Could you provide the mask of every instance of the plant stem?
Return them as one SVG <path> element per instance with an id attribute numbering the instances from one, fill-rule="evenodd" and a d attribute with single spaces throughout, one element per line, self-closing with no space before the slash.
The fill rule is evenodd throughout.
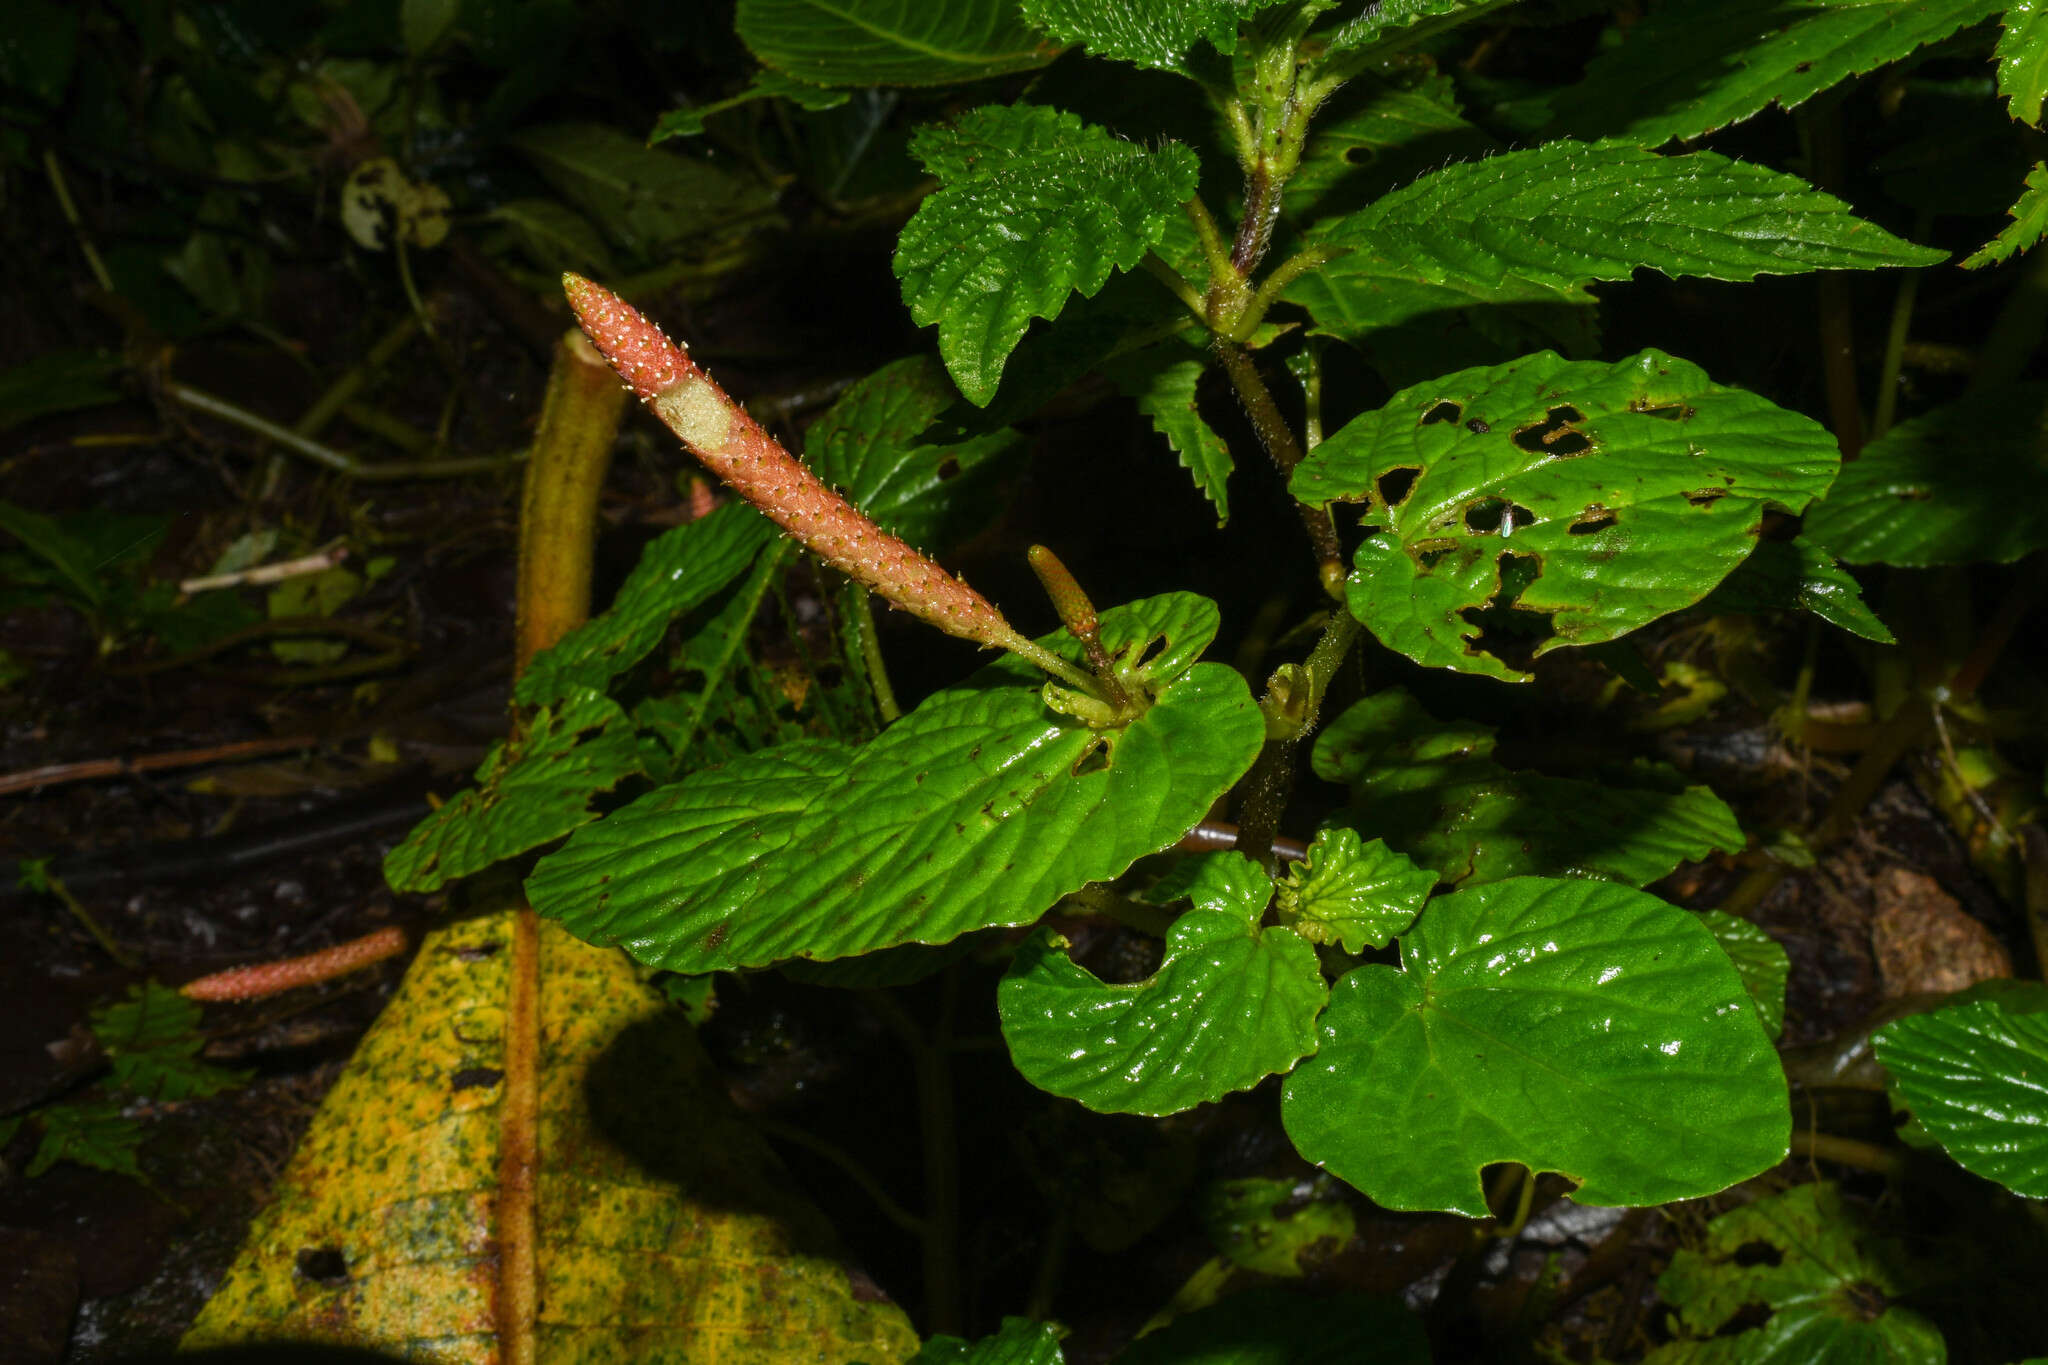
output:
<path id="1" fill-rule="evenodd" d="M 1868 437 L 1873 441 L 1884 435 L 1893 424 L 1896 415 L 1899 381 L 1905 347 L 1908 340 L 1922 272 L 1916 268 L 1901 272 L 1895 296 L 1879 378 L 1876 402 Z M 1924 209 L 1917 215 L 1913 240 L 1924 239 L 1929 229 L 1933 215 Z"/>
<path id="2" fill-rule="evenodd" d="M 868 589 L 856 581 L 847 579 L 842 591 L 843 615 L 851 659 L 865 673 L 881 722 L 885 726 L 900 718 L 901 712 L 880 647 Z"/>
<path id="3" fill-rule="evenodd" d="M 1275 840 L 1292 791 L 1299 745 L 1315 730 L 1324 694 L 1362 631 L 1358 622 L 1342 606 L 1334 610 L 1321 637 L 1300 670 L 1305 683 L 1295 732 L 1267 741 L 1248 778 L 1238 829 L 1237 849 L 1272 873 L 1276 868 Z"/>
<path id="4" fill-rule="evenodd" d="M 228 401 L 181 383 L 166 383 L 161 392 L 181 405 L 229 422 L 331 470 L 365 482 L 389 482 L 420 478 L 439 478 L 498 470 L 526 459 L 524 450 L 501 456 L 471 457 L 386 463 L 366 463 L 262 417 Z"/>
<path id="5" fill-rule="evenodd" d="M 1790 1155 L 1821 1160 L 1887 1175 L 1897 1175 L 1905 1169 L 1905 1157 L 1897 1151 L 1860 1140 L 1801 1129 L 1791 1134 Z"/>
<path id="6" fill-rule="evenodd" d="M 1840 272 L 1822 272 L 1817 279 L 1820 339 L 1830 421 L 1845 461 L 1857 459 L 1865 440 L 1855 366 L 1852 297 L 1848 276 Z M 1806 137 L 1815 184 L 1826 190 L 1839 191 L 1844 181 L 1845 155 L 1839 102 L 1815 101 L 1799 118 Z"/>
<path id="7" fill-rule="evenodd" d="M 1247 413 L 1263 446 L 1284 480 L 1301 460 L 1302 451 L 1250 356 L 1241 345 L 1219 336 L 1213 344 L 1229 379 Z M 1296 504 L 1318 564 L 1318 574 L 1326 590 L 1340 598 L 1343 573 L 1341 549 L 1330 511 Z"/>
<path id="8" fill-rule="evenodd" d="M 138 960 L 119 945 L 108 932 L 70 890 L 63 880 L 44 869 L 40 874 L 41 887 L 59 901 L 118 966 L 131 969 L 139 965 Z"/>
<path id="9" fill-rule="evenodd" d="M 609 366 L 579 332 L 570 331 L 559 338 L 524 483 L 519 534 L 515 672 L 523 672 L 532 658 L 588 618 L 591 601 L 591 563 L 599 497 L 624 412 L 625 396 Z"/>
<path id="10" fill-rule="evenodd" d="M 146 755 L 138 758 L 109 758 L 53 765 L 0 775 L 0 795 L 74 782 L 230 761 L 318 747 L 320 740 L 311 736 L 285 736 Z"/>
<path id="11" fill-rule="evenodd" d="M 81 217 L 69 191 L 68 184 L 54 150 L 46 148 L 43 157 L 46 174 L 61 210 L 100 289 L 109 296 L 118 292 L 104 261 L 84 227 Z"/>
<path id="12" fill-rule="evenodd" d="M 870 1198 L 884 1217 L 904 1232 L 921 1239 L 928 1233 L 925 1221 L 904 1209 L 886 1190 L 869 1170 L 845 1149 L 792 1124 L 769 1118 L 755 1118 L 755 1125 L 768 1136 L 803 1148 L 831 1162 Z"/>
<path id="13" fill-rule="evenodd" d="M 1205 317 L 1204 298 L 1187 279 L 1154 252 L 1148 251 L 1140 262 L 1140 267 L 1163 283 L 1190 311 L 1197 319 Z"/>

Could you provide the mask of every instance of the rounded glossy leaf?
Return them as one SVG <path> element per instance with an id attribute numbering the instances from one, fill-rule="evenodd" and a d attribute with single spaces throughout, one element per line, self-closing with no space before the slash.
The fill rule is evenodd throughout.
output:
<path id="1" fill-rule="evenodd" d="M 1249 766 L 1263 740 L 1263 723 L 1242 678 L 1224 665 L 1184 663 L 1214 635 L 1216 608 L 1202 600 L 1171 594 L 1102 613 L 1103 642 L 1113 651 L 1138 650 L 1164 635 L 1163 652 L 1135 672 L 1157 688 L 1151 709 L 1121 729 L 1094 730 L 1048 710 L 1030 668 L 1010 660 L 989 666 L 964 685 L 938 693 L 864 747 L 808 742 L 767 750 L 658 790 L 585 830 L 538 866 L 526 886 L 536 908 L 592 942 L 619 944 L 645 963 L 688 973 L 762 965 L 795 957 L 829 960 L 912 942 L 943 943 L 973 929 L 1030 923 L 1067 892 L 1121 875 L 1134 860 L 1178 841 Z M 1042 643 L 1075 655 L 1078 645 L 1062 632 Z"/>
<path id="2" fill-rule="evenodd" d="M 1175 1319 L 1165 1329 L 1146 1335 L 1116 1359 L 1116 1365 L 1429 1365 L 1430 1353 L 1421 1321 L 1395 1300 L 1360 1295 L 1312 1296 L 1275 1288 L 1256 1288 L 1230 1296 L 1214 1306 Z"/>
<path id="3" fill-rule="evenodd" d="M 1844 561 L 1916 567 L 2011 561 L 2048 544 L 2048 455 L 2044 455 L 2040 432 L 2048 415 L 2048 384 L 2030 383 L 1991 389 L 1942 406 L 1895 427 L 1866 447 L 1807 518 L 1805 533 Z"/>
<path id="4" fill-rule="evenodd" d="M 1271 896 L 1271 884 L 1253 862 L 1233 852 L 1207 857 L 1211 866 L 1239 866 L 1236 874 L 1197 882 L 1194 908 L 1175 921 L 1167 937 L 1164 962 L 1151 979 L 1132 985 L 1107 985 L 1067 959 L 1061 937 L 1042 929 L 1022 947 L 999 988 L 998 1003 L 1004 1034 L 1018 1069 L 1032 1084 L 1100 1111 L 1161 1115 L 1179 1112 L 1285 1071 L 1315 1047 L 1315 1018 L 1328 994 L 1313 947 L 1289 929 L 1260 927 L 1259 919 Z"/>
<path id="5" fill-rule="evenodd" d="M 972 1342 L 941 1334 L 928 1340 L 908 1365 L 1062 1365 L 1064 1358 L 1059 1343 L 1063 1330 L 1054 1324 L 1015 1317 L 1004 1318 L 997 1333 Z"/>
<path id="6" fill-rule="evenodd" d="M 1360 954 L 1367 947 L 1384 947 L 1392 937 L 1408 927 L 1438 883 L 1437 872 L 1420 868 L 1377 838 L 1367 843 L 1355 830 L 1340 827 L 1321 830 L 1310 845 L 1306 860 L 1291 867 L 1278 892 L 1280 921 L 1314 944 L 1340 944 L 1347 953 Z"/>
<path id="7" fill-rule="evenodd" d="M 1888 1024 L 1874 1035 L 1875 1051 L 1918 1121 L 1963 1167 L 2032 1198 L 2048 1198 L 2048 987 L 2017 984 Z"/>
<path id="8" fill-rule="evenodd" d="M 1283 1122 L 1301 1152 L 1387 1207 L 1487 1215 L 1479 1174 L 1486 1164 L 1510 1161 L 1577 1179 L 1579 1203 L 1642 1205 L 1705 1195 L 1756 1174 L 1784 1158 L 1791 1118 L 1782 1070 L 1734 968 L 1696 917 L 1638 891 L 1607 883 L 1518 878 L 1436 898 L 1402 942 L 1402 969 L 1367 964 L 1338 981 L 1320 1025 L 1321 1049 L 1289 1078 L 1283 1099 Z"/>
<path id="9" fill-rule="evenodd" d="M 1548 351 L 1411 387 L 1333 434 L 1296 468 L 1289 486 L 1310 505 L 1365 501 L 1378 528 L 1361 543 L 1346 590 L 1351 612 L 1385 643 L 1419 663 L 1511 679 L 1526 677 L 1480 643 L 1484 609 L 1503 610 L 1538 655 L 1560 646 L 1607 641 L 1700 600 L 1750 554 L 1767 506 L 1798 512 L 1830 485 L 1840 459 L 1834 440 L 1819 424 L 1749 393 L 1715 384 L 1697 367 L 1654 350 L 1619 363 L 1570 362 Z"/>

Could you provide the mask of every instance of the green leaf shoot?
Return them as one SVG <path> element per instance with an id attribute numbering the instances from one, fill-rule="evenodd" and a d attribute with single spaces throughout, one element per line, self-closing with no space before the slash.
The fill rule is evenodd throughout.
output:
<path id="1" fill-rule="evenodd" d="M 2009 211 L 2012 221 L 1994 238 L 1963 261 L 1962 269 L 1976 269 L 2003 262 L 2034 247 L 2048 232 L 2048 162 L 2037 162 L 2027 175 L 2022 195 Z M 2038 21 L 2048 30 L 2048 17 Z"/>
<path id="2" fill-rule="evenodd" d="M 1339 944 L 1346 953 L 1359 954 L 1369 947 L 1382 947 L 1411 924 L 1438 883 L 1436 871 L 1419 868 L 1407 857 L 1388 848 L 1380 838 L 1365 843 L 1355 830 L 1341 826 L 1322 829 L 1310 844 L 1307 859 L 1292 866 L 1277 891 L 1279 921 L 1313 944 Z"/>
<path id="3" fill-rule="evenodd" d="M 2013 0 L 2003 8 L 2002 32 L 1995 49 L 1998 61 L 1997 80 L 1999 92 L 2009 100 L 2013 119 L 2040 127 L 2044 98 L 2048 98 L 2048 4 L 2041 0 Z"/>

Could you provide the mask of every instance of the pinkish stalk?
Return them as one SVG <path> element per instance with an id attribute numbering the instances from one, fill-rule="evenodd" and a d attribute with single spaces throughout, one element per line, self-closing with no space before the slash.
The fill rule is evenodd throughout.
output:
<path id="1" fill-rule="evenodd" d="M 586 335 L 630 387 L 711 471 L 825 562 L 946 633 L 1015 654 L 1066 681 L 1093 691 L 1096 685 L 1087 675 L 1014 630 L 994 605 L 957 577 L 865 516 L 796 459 L 650 321 L 610 291 L 574 273 L 564 275 L 564 290 Z"/>
<path id="2" fill-rule="evenodd" d="M 405 931 L 393 925 L 336 946 L 298 957 L 235 968 L 194 979 L 180 989 L 187 998 L 203 1001 L 248 1001 L 267 997 L 300 987 L 321 983 L 399 954 L 409 945 Z"/>

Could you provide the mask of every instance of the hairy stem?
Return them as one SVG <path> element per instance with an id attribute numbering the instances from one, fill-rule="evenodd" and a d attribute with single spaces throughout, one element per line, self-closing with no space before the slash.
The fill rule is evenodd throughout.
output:
<path id="1" fill-rule="evenodd" d="M 1236 343 L 1219 337 L 1213 345 L 1264 449 L 1284 480 L 1301 460 L 1303 452 L 1248 352 Z M 1333 518 L 1327 509 L 1296 505 L 1318 563 L 1319 578 L 1333 597 L 1340 597 L 1344 575 L 1341 550 Z"/>

